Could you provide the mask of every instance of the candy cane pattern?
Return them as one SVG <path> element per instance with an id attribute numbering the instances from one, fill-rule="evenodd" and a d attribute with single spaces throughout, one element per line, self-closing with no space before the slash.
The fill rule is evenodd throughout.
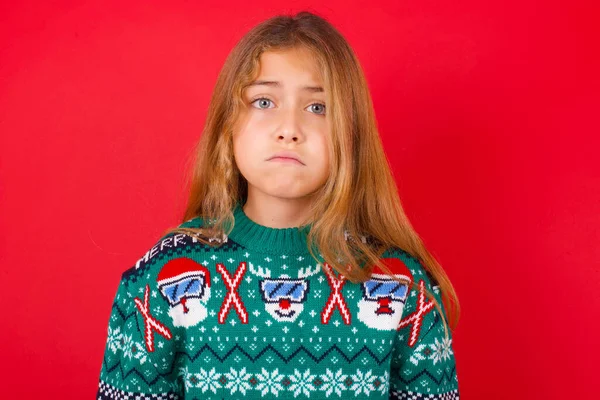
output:
<path id="1" fill-rule="evenodd" d="M 144 318 L 145 330 L 144 334 L 146 345 L 148 352 L 154 352 L 154 330 L 169 340 L 172 338 L 172 334 L 168 328 L 154 318 L 150 315 L 149 298 L 149 285 L 146 283 L 144 298 L 143 304 L 138 297 L 134 298 L 134 302 Z"/>
<path id="2" fill-rule="evenodd" d="M 220 324 L 224 324 L 227 316 L 233 304 L 237 313 L 243 324 L 248 324 L 248 313 L 239 295 L 238 290 L 239 286 L 246 271 L 246 262 L 240 262 L 233 279 L 223 264 L 216 264 L 217 271 L 221 274 L 228 291 L 218 314 L 218 321 Z"/>
<path id="3" fill-rule="evenodd" d="M 433 309 L 434 305 L 432 301 L 425 302 L 425 297 L 424 288 L 425 284 L 423 280 L 420 280 L 419 285 L 419 291 L 417 305 L 417 310 L 400 321 L 397 330 L 399 330 L 407 326 L 412 325 L 408 344 L 411 348 L 415 345 L 418 339 L 422 325 L 423 320 L 425 315 Z"/>
<path id="4" fill-rule="evenodd" d="M 326 304 L 321 313 L 321 324 L 328 324 L 328 323 L 336 306 L 337 307 L 345 324 L 348 325 L 351 323 L 351 314 L 344 298 L 341 293 L 342 288 L 346 282 L 345 276 L 340 274 L 340 278 L 336 278 L 332 271 L 331 267 L 326 263 L 324 263 L 324 267 L 329 285 L 332 290 Z"/>

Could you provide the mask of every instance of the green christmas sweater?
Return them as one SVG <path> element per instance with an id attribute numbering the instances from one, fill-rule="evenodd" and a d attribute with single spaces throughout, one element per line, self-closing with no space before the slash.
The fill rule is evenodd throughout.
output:
<path id="1" fill-rule="evenodd" d="M 441 302 L 438 286 L 417 260 L 399 248 L 387 249 L 380 260 L 397 276 L 407 278 L 416 284 L 412 289 L 391 279 L 376 267 L 369 281 L 354 284 L 325 263 L 317 263 L 307 250 L 306 228 L 271 228 L 257 224 L 246 216 L 239 204 L 234 209 L 235 224 L 233 232 L 221 239 L 221 247 L 211 247 L 186 234 L 166 234 L 132 266 L 123 272 L 112 306 L 96 399 L 293 399 L 459 399 L 458 383 L 451 336 L 446 338 L 440 314 L 423 292 L 426 287 Z M 200 227 L 202 221 L 196 217 L 179 226 Z"/>

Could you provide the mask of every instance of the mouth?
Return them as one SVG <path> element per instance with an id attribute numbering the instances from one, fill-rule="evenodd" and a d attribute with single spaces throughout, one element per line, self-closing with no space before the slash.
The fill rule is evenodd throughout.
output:
<path id="1" fill-rule="evenodd" d="M 289 152 L 281 152 L 275 154 L 270 158 L 267 159 L 267 161 L 272 161 L 285 164 L 290 164 L 305 165 L 300 158 L 295 153 Z"/>
<path id="2" fill-rule="evenodd" d="M 296 311 L 292 310 L 290 310 L 287 314 L 282 312 L 279 310 L 275 310 L 275 313 L 279 316 L 284 318 L 288 318 L 293 316 L 294 314 L 295 316 Z"/>
<path id="3" fill-rule="evenodd" d="M 273 157 L 268 160 L 268 161 L 272 161 L 282 163 L 287 163 L 291 164 L 304 165 L 302 162 L 297 159 L 289 157 L 277 156 L 278 157 Z"/>
<path id="4" fill-rule="evenodd" d="M 390 315 L 394 313 L 394 312 L 390 307 L 386 306 L 381 306 L 374 312 L 378 315 L 382 314 L 386 314 Z"/>

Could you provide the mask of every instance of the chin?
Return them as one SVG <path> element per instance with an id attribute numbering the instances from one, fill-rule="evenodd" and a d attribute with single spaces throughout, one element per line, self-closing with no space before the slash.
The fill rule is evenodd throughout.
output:
<path id="1" fill-rule="evenodd" d="M 270 197 L 289 200 L 301 199 L 313 196 L 323 185 L 324 183 L 320 185 L 313 180 L 308 181 L 305 177 L 288 176 L 286 177 L 266 175 L 258 179 L 253 182 L 248 180 L 249 191 L 255 191 Z"/>
<path id="2" fill-rule="evenodd" d="M 308 190 L 305 188 L 298 188 L 297 185 L 279 185 L 275 187 L 271 186 L 260 190 L 264 193 L 270 196 L 285 199 L 297 199 L 306 197 L 315 191 Z"/>

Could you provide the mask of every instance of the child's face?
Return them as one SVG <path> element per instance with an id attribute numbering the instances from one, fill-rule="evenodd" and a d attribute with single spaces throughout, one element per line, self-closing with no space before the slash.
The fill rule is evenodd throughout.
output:
<path id="1" fill-rule="evenodd" d="M 278 84 L 254 84 L 245 89 L 243 96 L 246 106 L 241 115 L 233 135 L 233 145 L 235 161 L 239 169 L 248 182 L 248 199 L 271 197 L 290 199 L 306 198 L 324 185 L 329 174 L 329 157 L 328 146 L 329 124 L 325 115 L 327 111 L 325 104 L 326 96 L 324 91 L 303 88 L 306 86 L 323 88 L 323 83 L 315 62 L 304 48 L 276 52 L 266 52 L 261 55 L 259 76 L 255 82 L 262 81 L 278 82 Z M 271 157 L 280 152 L 290 152 L 301 161 Z"/>

